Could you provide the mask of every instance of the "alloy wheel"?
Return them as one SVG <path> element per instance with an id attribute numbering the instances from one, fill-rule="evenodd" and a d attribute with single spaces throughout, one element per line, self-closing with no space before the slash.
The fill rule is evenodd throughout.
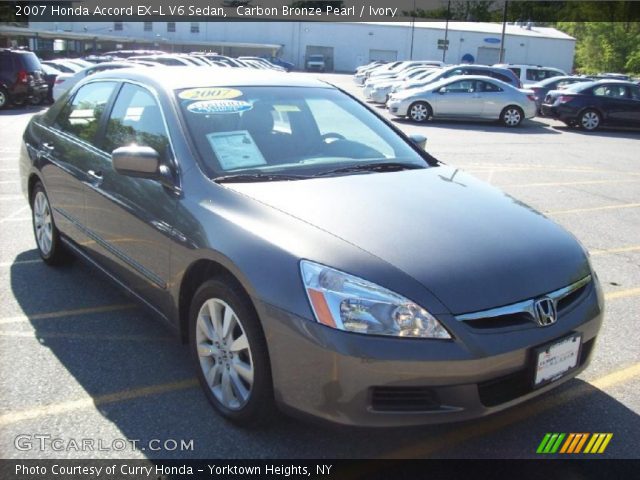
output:
<path id="1" fill-rule="evenodd" d="M 425 104 L 421 103 L 417 103 L 412 105 L 410 111 L 410 115 L 411 119 L 417 122 L 424 122 L 428 118 L 429 114 L 428 108 Z"/>
<path id="2" fill-rule="evenodd" d="M 53 226 L 50 207 L 47 198 L 43 191 L 38 191 L 34 199 L 33 212 L 34 225 L 38 246 L 44 256 L 48 256 L 51 254 L 53 242 Z"/>
<path id="3" fill-rule="evenodd" d="M 254 380 L 254 370 L 252 354 L 248 339 L 241 321 L 232 308 L 225 302 L 220 299 L 213 298 L 204 302 L 199 311 L 196 322 L 196 342 L 198 359 L 208 386 L 216 399 L 225 407 L 232 410 L 239 410 L 246 404 L 250 396 Z"/>
<path id="4" fill-rule="evenodd" d="M 7 102 L 7 96 L 3 90 L 1 88 L 0 90 L 0 108 L 2 108 L 6 106 Z"/>

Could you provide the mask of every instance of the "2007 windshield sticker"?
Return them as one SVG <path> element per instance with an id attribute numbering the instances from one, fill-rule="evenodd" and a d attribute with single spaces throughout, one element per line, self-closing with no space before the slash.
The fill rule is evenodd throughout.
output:
<path id="1" fill-rule="evenodd" d="M 240 100 L 209 100 L 205 101 L 201 101 L 195 102 L 187 106 L 187 111 L 198 114 L 223 114 L 240 113 L 252 109 L 252 104 L 248 102 Z"/>
<path id="2" fill-rule="evenodd" d="M 183 91 L 178 94 L 179 98 L 187 100 L 220 100 L 236 98 L 242 96 L 242 92 L 236 89 L 226 88 L 211 87 L 207 88 L 194 88 Z"/>

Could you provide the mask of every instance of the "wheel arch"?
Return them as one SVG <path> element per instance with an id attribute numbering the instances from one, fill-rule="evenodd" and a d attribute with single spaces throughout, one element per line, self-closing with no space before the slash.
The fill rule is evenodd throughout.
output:
<path id="1" fill-rule="evenodd" d="M 582 116 L 584 112 L 588 110 L 592 110 L 596 112 L 600 117 L 602 121 L 605 121 L 607 117 L 606 116 L 603 111 L 598 106 L 592 105 L 587 105 L 579 110 L 578 115 L 577 113 L 576 119 L 579 123 Z"/>
<path id="2" fill-rule="evenodd" d="M 41 178 L 35 173 L 31 173 L 28 179 L 27 185 L 27 189 L 29 205 L 31 205 L 33 201 L 33 194 L 35 187 L 36 183 L 42 183 Z"/>
<path id="3" fill-rule="evenodd" d="M 188 266 L 181 280 L 178 296 L 178 322 L 180 337 L 183 343 L 187 343 L 189 336 L 189 316 L 191 304 L 194 295 L 200 286 L 205 282 L 213 278 L 224 278 L 224 280 L 237 289 L 245 298 L 249 307 L 253 309 L 259 319 L 260 318 L 257 314 L 257 310 L 251 297 L 248 290 L 240 279 L 228 268 L 221 263 L 209 258 L 203 258 L 195 261 Z"/>
<path id="4" fill-rule="evenodd" d="M 421 103 L 426 105 L 430 114 L 430 117 L 434 117 L 435 113 L 433 106 L 428 100 L 424 99 L 416 99 L 409 104 L 407 108 L 407 117 L 411 118 L 410 117 L 410 111 L 412 107 L 413 106 L 418 103 Z"/>

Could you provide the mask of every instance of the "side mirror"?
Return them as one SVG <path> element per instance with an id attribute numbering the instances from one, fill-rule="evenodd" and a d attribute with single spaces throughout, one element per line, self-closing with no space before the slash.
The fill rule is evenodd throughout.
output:
<path id="1" fill-rule="evenodd" d="M 424 150 L 426 147 L 427 139 L 425 136 L 417 134 L 413 134 L 409 136 L 409 140 L 413 143 L 421 149 Z"/>
<path id="2" fill-rule="evenodd" d="M 442 95 L 446 93 L 446 87 L 441 87 L 437 92 Z"/>
<path id="3" fill-rule="evenodd" d="M 156 179 L 160 176 L 159 168 L 160 164 L 158 152 L 151 147 L 145 146 L 130 145 L 118 148 L 112 152 L 112 163 L 115 170 L 120 174 L 128 176 Z"/>

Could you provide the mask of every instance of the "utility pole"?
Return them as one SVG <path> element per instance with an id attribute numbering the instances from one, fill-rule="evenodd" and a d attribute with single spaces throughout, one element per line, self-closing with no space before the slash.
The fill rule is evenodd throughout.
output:
<path id="1" fill-rule="evenodd" d="M 505 51 L 505 34 L 507 18 L 508 4 L 508 0 L 505 0 L 503 14 L 503 18 L 501 38 L 500 48 L 499 63 L 504 63 Z"/>
<path id="2" fill-rule="evenodd" d="M 446 19 L 445 30 L 444 44 L 443 49 L 442 62 L 445 63 L 446 55 L 448 48 L 448 28 L 449 24 L 450 12 L 451 0 L 448 0 L 447 9 Z"/>
<path id="3" fill-rule="evenodd" d="M 412 15 L 411 34 L 410 56 L 410 60 L 413 60 L 414 40 L 415 28 L 416 0 L 414 0 L 413 3 Z"/>

